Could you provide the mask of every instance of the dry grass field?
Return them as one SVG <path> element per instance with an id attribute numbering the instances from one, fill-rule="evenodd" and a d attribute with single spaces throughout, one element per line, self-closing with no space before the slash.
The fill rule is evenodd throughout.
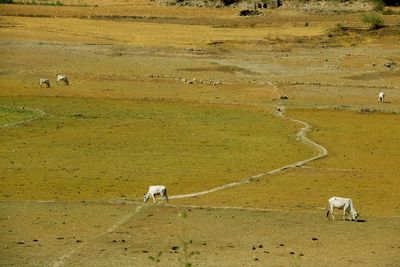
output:
<path id="1" fill-rule="evenodd" d="M 400 17 L 397 11 L 390 15 L 380 15 L 387 26 L 372 31 L 361 21 L 364 11 L 318 12 L 281 8 L 264 10 L 261 16 L 239 17 L 240 8 L 205 8 L 164 6 L 149 0 L 126 1 L 63 0 L 61 5 L 0 4 L 0 266 L 185 266 L 188 262 L 195 266 L 400 266 L 400 123 Z M 358 222 L 326 220 L 327 199 L 332 196 L 351 197 L 362 218 Z M 164 204 L 143 203 L 142 196 L 150 184 L 165 184 L 172 199 Z M 326 148 L 328 152 L 326 156 L 296 167 L 273 173 L 276 169 L 318 156 L 322 152 L 298 135 L 304 126 L 290 118 L 305 122 L 312 126 L 306 136 Z M 185 194 L 205 191 L 240 181 L 238 185 L 194 197 L 178 198 Z M 56 83 L 56 73 L 68 74 L 70 85 Z M 41 77 L 50 79 L 51 88 L 39 87 Z M 386 103 L 378 103 L 378 91 L 386 92 Z"/>

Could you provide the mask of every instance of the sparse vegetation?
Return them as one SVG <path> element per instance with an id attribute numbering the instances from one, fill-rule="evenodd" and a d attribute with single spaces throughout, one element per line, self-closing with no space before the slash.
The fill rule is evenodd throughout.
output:
<path id="1" fill-rule="evenodd" d="M 12 0 L 14 4 L 27 5 L 37 5 L 54 6 L 64 6 L 64 3 L 60 1 L 56 1 L 42 0 L 35 1 L 37 0 L 25 1 L 14 1 Z"/>
<path id="2" fill-rule="evenodd" d="M 158 255 L 153 256 L 149 256 L 149 259 L 153 261 L 155 263 L 159 263 L 161 260 L 162 251 L 160 251 L 156 254 Z"/>
<path id="3" fill-rule="evenodd" d="M 254 16 L 262 14 L 261 12 L 257 10 L 253 10 L 245 9 L 246 10 L 241 10 L 239 14 L 241 16 Z"/>
<path id="4" fill-rule="evenodd" d="M 183 253 L 183 259 L 181 256 L 178 260 L 182 267 L 191 267 L 192 265 L 192 260 L 193 256 L 198 255 L 201 253 L 198 251 L 193 251 L 190 249 L 190 245 L 194 242 L 190 239 L 187 239 L 186 234 L 186 228 L 184 220 L 188 217 L 186 212 L 182 212 L 178 214 L 181 219 L 182 217 L 182 234 L 180 238 L 181 242 L 181 246 L 179 248 Z"/>
<path id="5" fill-rule="evenodd" d="M 362 17 L 363 22 L 369 25 L 369 29 L 372 30 L 378 29 L 384 27 L 384 21 L 379 15 L 375 14 L 364 14 Z"/>
<path id="6" fill-rule="evenodd" d="M 336 29 L 343 32 L 348 30 L 349 28 L 349 27 L 342 24 L 343 23 L 339 23 L 337 24 L 336 25 Z"/>

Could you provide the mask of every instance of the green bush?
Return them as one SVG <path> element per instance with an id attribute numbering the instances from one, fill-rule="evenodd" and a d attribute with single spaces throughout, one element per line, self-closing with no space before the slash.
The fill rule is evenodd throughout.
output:
<path id="1" fill-rule="evenodd" d="M 384 27 L 384 21 L 382 18 L 375 14 L 366 14 L 364 15 L 363 16 L 363 22 L 367 24 L 368 24 L 370 29 L 378 29 Z"/>
<path id="2" fill-rule="evenodd" d="M 13 0 L 0 0 L 0 4 L 12 4 L 13 2 Z"/>
<path id="3" fill-rule="evenodd" d="M 385 9 L 386 5 L 384 1 L 385 0 L 373 0 L 373 6 L 374 4 L 373 10 L 376 11 L 381 12 Z"/>

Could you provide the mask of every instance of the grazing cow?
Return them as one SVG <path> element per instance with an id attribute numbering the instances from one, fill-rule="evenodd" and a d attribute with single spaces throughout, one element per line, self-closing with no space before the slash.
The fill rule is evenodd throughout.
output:
<path id="1" fill-rule="evenodd" d="M 157 185 L 155 186 L 149 186 L 149 190 L 148 190 L 147 194 L 144 195 L 144 202 L 145 204 L 150 197 L 154 198 L 153 199 L 153 202 L 156 203 L 155 195 L 160 195 L 163 201 L 165 198 L 167 201 L 168 202 L 167 190 L 165 186 L 161 185 Z"/>
<path id="2" fill-rule="evenodd" d="M 48 79 L 44 78 L 40 78 L 39 82 L 40 86 L 41 86 L 45 85 L 47 89 L 48 88 L 50 87 L 50 83 Z"/>
<path id="3" fill-rule="evenodd" d="M 57 74 L 56 76 L 56 80 L 57 82 L 62 81 L 63 81 L 65 85 L 68 85 L 69 83 L 68 79 L 66 75 Z"/>
<path id="4" fill-rule="evenodd" d="M 385 93 L 384 92 L 380 92 L 378 96 L 378 102 L 384 103 L 385 95 Z"/>
<path id="5" fill-rule="evenodd" d="M 352 199 L 349 198 L 333 197 L 328 200 L 328 205 L 327 218 L 329 218 L 329 214 L 331 214 L 333 219 L 334 220 L 335 220 L 334 213 L 334 208 L 343 209 L 343 220 L 345 220 L 345 215 L 347 211 L 349 214 L 349 219 L 350 221 L 355 220 L 356 222 L 359 215 L 354 208 L 353 204 Z"/>

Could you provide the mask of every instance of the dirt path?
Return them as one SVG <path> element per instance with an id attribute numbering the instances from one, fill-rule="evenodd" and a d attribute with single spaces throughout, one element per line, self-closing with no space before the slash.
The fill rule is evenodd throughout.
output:
<path id="1" fill-rule="evenodd" d="M 170 196 L 169 199 L 179 199 L 196 197 L 237 186 L 248 183 L 255 179 L 265 176 L 274 174 L 293 168 L 301 167 L 307 163 L 325 157 L 328 153 L 327 149 L 315 142 L 309 139 L 306 135 L 312 127 L 308 123 L 292 118 L 285 116 L 285 110 L 283 106 L 275 106 L 277 111 L 273 114 L 296 123 L 300 124 L 304 126 L 297 134 L 298 140 L 314 148 L 318 151 L 318 155 L 304 160 L 300 161 L 275 169 L 246 178 L 239 181 L 226 184 L 208 190 L 186 194 Z M 4 128 L 13 126 L 34 121 L 42 118 L 46 116 L 52 116 L 44 111 L 36 108 L 22 107 L 17 107 L 17 109 L 28 110 L 36 112 L 40 114 L 40 116 L 35 118 L 7 124 L 3 125 L 0 125 L 0 128 Z M 268 83 L 277 91 L 278 94 L 283 95 L 284 93 L 272 83 Z M 9 108 L 11 107 L 2 106 L 5 108 Z"/>
<path id="2" fill-rule="evenodd" d="M 285 110 L 283 106 L 274 106 L 277 111 L 274 115 L 278 116 L 293 122 L 303 125 L 303 126 L 296 135 L 298 140 L 314 148 L 318 151 L 318 155 L 307 159 L 303 160 L 266 172 L 255 175 L 241 180 L 237 182 L 228 183 L 208 190 L 186 194 L 170 196 L 169 199 L 179 199 L 196 197 L 237 186 L 248 183 L 255 179 L 265 176 L 274 174 L 293 168 L 301 167 L 306 164 L 310 162 L 324 157 L 328 155 L 327 149 L 319 144 L 309 139 L 306 135 L 310 130 L 312 126 L 306 122 L 285 116 Z M 284 95 L 284 93 L 272 83 L 268 84 L 275 89 L 279 95 Z"/>
<path id="3" fill-rule="evenodd" d="M 102 232 L 95 235 L 87 241 L 83 242 L 78 246 L 71 249 L 67 251 L 60 257 L 56 259 L 52 266 L 55 267 L 64 266 L 69 258 L 73 256 L 74 254 L 80 250 L 90 242 L 105 235 L 114 231 L 127 222 L 136 214 L 142 209 L 144 205 L 142 204 L 137 207 L 134 212 L 128 214 L 120 219 L 108 228 L 107 231 Z"/>

